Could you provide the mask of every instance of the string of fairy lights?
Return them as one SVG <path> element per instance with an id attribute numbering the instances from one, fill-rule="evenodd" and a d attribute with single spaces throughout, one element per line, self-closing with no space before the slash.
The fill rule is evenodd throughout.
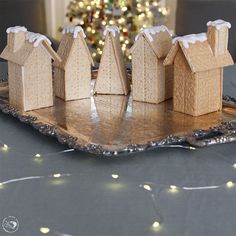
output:
<path id="1" fill-rule="evenodd" d="M 167 190 L 171 194 L 175 194 L 181 191 L 189 191 L 208 190 L 212 190 L 222 188 L 226 188 L 230 189 L 235 187 L 236 183 L 236 179 L 232 179 L 218 185 L 200 186 L 179 186 L 171 184 L 170 185 L 159 183 L 151 182 L 133 183 L 138 187 L 145 191 L 149 195 L 151 200 L 153 204 L 153 207 L 155 211 L 156 217 L 153 222 L 150 226 L 153 231 L 159 231 L 164 223 L 162 218 L 160 214 L 159 215 L 159 210 L 156 204 L 156 198 L 154 192 L 158 190 L 158 196 L 163 190 Z M 0 190 L 5 188 L 3 186 L 10 184 L 23 181 L 42 179 L 48 178 L 49 179 L 59 180 L 61 178 L 67 178 L 73 175 L 70 173 L 54 173 L 47 176 L 32 176 L 24 177 L 16 179 L 11 179 L 6 181 L 0 182 Z M 73 149 L 67 149 L 62 151 L 51 153 L 46 153 L 42 154 L 38 153 L 28 156 L 32 156 L 35 158 L 42 158 L 48 156 L 56 155 L 60 153 L 66 153 L 76 151 Z M 114 181 L 114 184 L 118 183 L 124 178 L 118 173 L 111 173 L 110 176 L 106 176 L 106 178 L 110 178 Z M 9 152 L 14 149 L 8 146 L 7 144 L 0 141 L 0 151 L 5 153 Z M 58 232 L 54 230 L 54 231 L 48 227 L 44 226 L 38 230 L 43 234 L 48 234 L 52 232 Z M 231 163 L 227 161 L 227 163 L 235 169 L 236 169 L 236 163 Z M 197 150 L 192 147 L 188 149 L 191 151 Z M 214 153 L 215 155 L 221 157 L 221 154 L 217 153 Z M 179 149 L 182 147 L 178 145 Z M 183 148 L 187 148 L 184 145 Z"/>
<path id="2" fill-rule="evenodd" d="M 117 25 L 120 30 L 120 38 L 122 50 L 124 53 L 126 60 L 131 59 L 128 50 L 132 45 L 138 31 L 143 28 L 160 24 L 164 24 L 170 11 L 166 6 L 165 0 L 110 0 L 74 0 L 69 3 L 67 15 L 72 25 L 78 25 L 82 26 L 87 37 L 88 43 L 92 51 L 92 55 L 95 61 L 99 61 L 101 56 L 104 43 L 103 38 L 103 32 L 106 27 L 113 25 Z"/>

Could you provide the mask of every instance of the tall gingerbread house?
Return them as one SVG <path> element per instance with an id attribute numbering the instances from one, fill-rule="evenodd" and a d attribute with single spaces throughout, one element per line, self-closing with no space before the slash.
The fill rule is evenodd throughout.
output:
<path id="1" fill-rule="evenodd" d="M 118 26 L 112 26 L 105 29 L 104 34 L 105 39 L 105 43 L 102 55 L 101 61 L 98 72 L 98 75 L 95 83 L 94 92 L 98 94 L 110 94 L 127 95 L 130 89 L 130 85 L 128 80 L 124 62 L 123 55 L 121 48 L 120 41 L 120 32 Z"/>
<path id="2" fill-rule="evenodd" d="M 195 34 L 174 38 L 172 48 L 164 62 L 165 65 L 174 65 L 174 83 L 173 106 L 174 111 L 182 112 L 193 116 L 197 116 L 221 110 L 222 106 L 223 78 L 223 67 L 234 64 L 232 58 L 228 50 L 228 31 L 231 26 L 230 23 L 220 20 L 207 23 L 208 29 L 207 34 L 203 33 L 199 34 Z"/>
<path id="3" fill-rule="evenodd" d="M 91 65 L 94 65 L 92 58 L 85 40 L 85 35 L 83 29 L 79 26 L 74 27 L 65 27 L 63 31 L 63 36 L 57 54 L 62 58 L 62 62 L 54 61 L 55 71 L 55 76 L 54 82 L 55 96 L 56 96 L 66 101 L 73 100 L 81 99 L 90 97 L 91 91 Z"/>
<path id="4" fill-rule="evenodd" d="M 23 111 L 27 111 L 52 106 L 53 104 L 52 72 L 52 59 L 60 61 L 60 57 L 54 51 L 51 46 L 51 42 L 43 35 L 30 32 L 24 27 L 15 26 L 7 29 L 8 39 L 7 45 L 0 56 L 4 59 L 8 61 L 8 71 L 9 93 L 9 101 L 12 106 Z"/>
<path id="5" fill-rule="evenodd" d="M 173 78 L 171 73 L 172 67 L 170 66 L 165 67 L 163 64 L 164 60 L 171 48 L 172 44 L 172 39 L 170 34 L 166 26 L 163 25 L 144 29 L 137 35 L 134 45 L 130 50 L 130 52 L 132 55 L 132 96 L 133 100 L 152 103 L 156 103 L 157 104 L 171 97 L 172 97 L 173 82 Z"/>

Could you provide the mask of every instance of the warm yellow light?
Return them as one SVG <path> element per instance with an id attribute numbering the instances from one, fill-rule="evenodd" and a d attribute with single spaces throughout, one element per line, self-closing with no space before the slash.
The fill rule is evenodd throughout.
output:
<path id="1" fill-rule="evenodd" d="M 53 174 L 53 177 L 56 178 L 60 178 L 61 176 L 61 174 L 59 173 L 55 174 Z"/>
<path id="2" fill-rule="evenodd" d="M 235 164 L 234 162 L 233 167 L 236 168 L 236 163 Z"/>
<path id="3" fill-rule="evenodd" d="M 149 6 L 149 2 L 146 2 L 146 6 Z"/>
<path id="4" fill-rule="evenodd" d="M 157 221 L 155 221 L 152 226 L 154 226 L 152 227 L 156 229 L 160 227 L 160 223 Z"/>
<path id="5" fill-rule="evenodd" d="M 106 26 L 104 25 L 106 25 L 106 21 L 102 21 L 102 25 Z"/>
<path id="6" fill-rule="evenodd" d="M 228 188 L 232 188 L 234 185 L 235 184 L 231 181 L 228 181 L 226 184 L 226 185 Z"/>
<path id="7" fill-rule="evenodd" d="M 176 189 L 177 191 L 177 186 L 173 185 L 170 185 L 170 189 L 175 191 Z"/>
<path id="8" fill-rule="evenodd" d="M 119 175 L 117 174 L 113 174 L 111 175 L 113 179 L 118 179 L 119 177 Z"/>
<path id="9" fill-rule="evenodd" d="M 122 7 L 122 11 L 124 12 L 127 11 L 128 8 L 126 7 Z"/>
<path id="10" fill-rule="evenodd" d="M 84 5 L 84 3 L 83 2 L 79 2 L 79 7 L 81 7 L 81 9 Z"/>
<path id="11" fill-rule="evenodd" d="M 99 40 L 99 44 L 102 45 L 103 43 L 103 41 L 101 40 Z"/>
<path id="12" fill-rule="evenodd" d="M 124 37 L 122 36 L 120 36 L 120 40 L 123 41 L 124 39 Z"/>
<path id="13" fill-rule="evenodd" d="M 92 56 L 95 57 L 96 57 L 97 54 L 96 53 L 92 53 Z"/>
<path id="14" fill-rule="evenodd" d="M 102 51 L 99 51 L 98 54 L 101 55 L 102 53 Z"/>
<path id="15" fill-rule="evenodd" d="M 146 190 L 151 191 L 152 189 L 149 185 L 145 184 L 144 186 L 143 184 L 143 188 Z"/>
<path id="16" fill-rule="evenodd" d="M 141 8 L 141 4 L 139 2 L 137 5 L 138 8 Z"/>
<path id="17" fill-rule="evenodd" d="M 113 25 L 111 24 L 114 24 L 114 22 L 115 21 L 111 20 L 110 19 L 109 24 Z"/>
<path id="18" fill-rule="evenodd" d="M 128 29 L 127 28 L 123 28 L 123 32 L 128 32 Z"/>
<path id="19" fill-rule="evenodd" d="M 129 40 L 125 40 L 125 44 L 129 44 Z"/>
<path id="20" fill-rule="evenodd" d="M 91 10 L 91 6 L 87 6 L 87 10 Z"/>
<path id="21" fill-rule="evenodd" d="M 153 4 L 152 2 L 153 6 L 158 6 L 158 2 L 153 2 Z"/>
<path id="22" fill-rule="evenodd" d="M 93 35 L 95 32 L 94 28 L 92 31 Z"/>
<path id="23" fill-rule="evenodd" d="M 44 234 L 48 234 L 50 231 L 50 229 L 46 227 L 41 227 L 40 230 L 41 233 Z"/>
<path id="24" fill-rule="evenodd" d="M 7 151 L 9 148 L 7 144 L 4 144 L 2 148 L 3 151 Z"/>
<path id="25" fill-rule="evenodd" d="M 129 54 L 128 59 L 130 59 L 131 61 L 132 57 L 131 54 L 130 56 Z"/>

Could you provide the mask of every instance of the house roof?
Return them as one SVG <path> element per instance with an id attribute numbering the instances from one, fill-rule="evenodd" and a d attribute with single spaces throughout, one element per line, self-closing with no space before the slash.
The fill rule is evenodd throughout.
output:
<path id="1" fill-rule="evenodd" d="M 92 65 L 94 65 L 94 63 L 87 45 L 84 38 L 85 38 L 84 32 L 82 31 L 72 30 L 72 28 L 66 28 L 69 30 L 65 30 L 64 28 L 64 34 L 63 36 L 57 52 L 59 56 L 60 56 L 62 60 L 60 63 L 56 61 L 54 62 L 54 66 L 58 67 L 62 69 L 65 69 L 66 66 L 69 58 L 73 49 L 73 48 L 76 39 L 77 40 L 81 40 L 84 46 L 87 53 L 89 59 Z"/>
<path id="2" fill-rule="evenodd" d="M 136 41 L 141 37 L 143 37 L 148 43 L 154 52 L 157 57 L 160 58 L 166 57 L 166 56 L 170 50 L 172 45 L 171 40 L 172 40 L 169 31 L 166 26 L 162 25 L 163 26 L 158 26 L 144 29 L 140 31 L 140 32 L 136 37 Z M 130 50 L 130 53 L 134 53 L 132 52 L 137 48 L 137 44 L 136 42 Z"/>
<path id="3" fill-rule="evenodd" d="M 39 46 L 44 48 L 54 60 L 58 60 L 58 61 L 62 60 L 60 58 L 52 48 L 50 45 L 51 42 L 43 35 L 30 32 L 26 32 L 26 39 L 21 48 L 15 52 L 10 52 L 8 44 L 5 48 L 1 54 L 0 57 L 4 59 L 20 65 L 23 66 L 25 65 L 27 60 L 30 56 L 33 51 Z M 19 30 L 24 27 L 19 28 L 15 27 L 12 27 L 7 30 L 8 33 L 18 33 L 17 29 L 18 30 Z"/>
<path id="4" fill-rule="evenodd" d="M 218 56 L 214 56 L 213 52 L 207 38 L 204 34 L 199 34 L 195 35 L 188 35 L 183 37 L 179 37 L 173 40 L 173 45 L 164 62 L 164 65 L 169 65 L 174 64 L 174 60 L 178 50 L 182 50 L 183 53 L 189 65 L 191 70 L 193 73 L 203 71 L 224 67 L 233 64 L 233 59 L 228 51 L 223 55 Z"/>

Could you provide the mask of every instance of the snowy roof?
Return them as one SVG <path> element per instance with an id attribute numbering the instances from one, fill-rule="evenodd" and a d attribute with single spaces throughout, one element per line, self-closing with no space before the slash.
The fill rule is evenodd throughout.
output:
<path id="1" fill-rule="evenodd" d="M 46 41 L 47 43 L 51 45 L 51 41 L 45 36 L 41 34 L 37 33 L 29 32 L 27 32 L 26 36 L 26 40 L 33 44 L 34 47 L 38 47 L 39 45 L 42 41 Z"/>
<path id="2" fill-rule="evenodd" d="M 16 26 L 14 27 L 10 27 L 6 30 L 7 34 L 11 33 L 26 32 L 27 32 L 27 29 L 25 27 L 21 26 Z"/>
<path id="3" fill-rule="evenodd" d="M 119 29 L 116 25 L 112 25 L 114 26 L 107 27 L 104 31 L 103 35 L 106 36 L 107 33 L 110 32 L 111 32 L 114 38 L 116 35 L 117 32 L 119 35 L 120 31 Z"/>
<path id="4" fill-rule="evenodd" d="M 74 26 L 76 27 L 72 26 L 67 26 L 66 28 L 65 26 L 62 33 L 64 34 L 71 33 L 73 34 L 73 38 L 77 38 L 80 31 L 81 32 L 82 32 L 84 38 L 86 38 L 86 36 L 82 27 L 80 26 Z"/>
<path id="5" fill-rule="evenodd" d="M 214 21 L 210 21 L 207 23 L 207 27 L 208 26 L 216 27 L 217 30 L 220 30 L 222 27 L 226 27 L 230 29 L 231 27 L 231 23 L 225 21 L 223 20 L 219 19 Z"/>
<path id="6" fill-rule="evenodd" d="M 143 29 L 139 32 L 142 34 L 146 34 L 145 35 L 149 40 L 151 42 L 154 40 L 152 36 L 153 35 L 157 34 L 161 32 L 169 32 L 168 28 L 166 26 L 162 25 L 161 26 L 157 26 Z M 140 34 L 136 36 L 135 40 L 137 40 Z"/>
<path id="7" fill-rule="evenodd" d="M 207 40 L 207 36 L 206 33 L 201 33 L 199 34 L 192 34 L 180 37 L 177 37 L 173 39 L 172 43 L 175 44 L 177 41 L 182 42 L 182 43 L 185 48 L 189 48 L 189 44 L 195 44 L 197 42 L 203 42 Z"/>

